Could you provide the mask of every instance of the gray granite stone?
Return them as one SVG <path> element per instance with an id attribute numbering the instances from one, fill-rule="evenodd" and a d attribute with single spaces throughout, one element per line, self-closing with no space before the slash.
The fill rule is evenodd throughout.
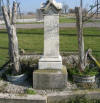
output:
<path id="1" fill-rule="evenodd" d="M 39 60 L 39 69 L 61 69 L 62 67 L 62 57 L 60 55 L 57 59 L 57 57 L 50 57 L 52 58 L 48 57 L 44 57 Z"/>
<path id="2" fill-rule="evenodd" d="M 33 73 L 33 88 L 36 89 L 64 89 L 66 87 L 67 81 L 67 72 L 63 73 L 60 69 L 59 71 L 57 70 L 56 72 L 51 70 L 50 71 L 48 70 L 46 71 L 42 70 L 44 71 L 40 70 L 42 71 L 37 72 L 39 71 Z"/>
<path id="3" fill-rule="evenodd" d="M 58 57 L 59 55 L 59 15 L 51 15 L 53 16 L 49 15 L 46 15 L 44 18 L 44 56 L 49 57 Z"/>

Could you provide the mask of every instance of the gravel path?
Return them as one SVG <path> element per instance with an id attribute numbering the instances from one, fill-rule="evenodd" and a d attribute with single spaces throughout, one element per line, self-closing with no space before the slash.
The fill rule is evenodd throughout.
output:
<path id="1" fill-rule="evenodd" d="M 27 85 L 23 85 L 22 87 L 22 85 L 14 84 L 11 83 L 6 81 L 0 80 L 0 93 L 4 93 L 13 94 L 26 94 L 26 90 L 30 90 L 28 89 L 33 90 L 38 94 L 41 95 L 46 95 L 50 93 L 58 93 L 62 91 L 54 90 L 37 90 L 30 87 L 32 86 L 28 87 Z M 76 89 L 77 88 L 76 85 L 72 84 L 68 82 L 66 85 L 66 87 L 63 91 L 67 92 L 68 91 L 73 90 L 71 89 Z"/>
<path id="2" fill-rule="evenodd" d="M 17 24 L 17 28 L 23 28 L 27 29 L 38 28 L 43 28 L 45 26 L 42 24 Z M 100 27 L 100 23 L 95 22 L 97 23 L 94 22 L 92 23 L 86 23 L 85 22 L 84 27 Z M 70 27 L 76 27 L 76 23 L 61 23 L 60 26 L 61 28 Z M 5 27 L 5 25 L 0 25 L 0 29 L 4 29 Z"/>

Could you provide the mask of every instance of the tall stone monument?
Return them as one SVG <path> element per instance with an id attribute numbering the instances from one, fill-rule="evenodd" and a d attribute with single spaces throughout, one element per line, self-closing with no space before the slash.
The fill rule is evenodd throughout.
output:
<path id="1" fill-rule="evenodd" d="M 47 2 L 42 4 L 41 11 L 43 12 L 44 16 L 44 55 L 40 58 L 39 63 L 39 70 L 38 70 L 34 72 L 33 73 L 33 88 L 38 89 L 61 89 L 65 88 L 67 80 L 67 72 L 66 68 L 62 66 L 62 57 L 60 56 L 59 49 L 59 13 L 62 8 L 62 5 L 60 3 L 56 3 L 56 1 L 54 0 L 47 0 Z"/>
<path id="2" fill-rule="evenodd" d="M 61 11 L 62 7 L 61 3 L 58 3 L 54 0 L 47 0 L 47 2 L 42 4 L 41 9 L 42 13 L 43 11 L 44 17 L 44 53 L 43 57 L 39 60 L 39 69 L 62 69 L 62 57 L 60 56 L 59 49 L 59 12 Z"/>

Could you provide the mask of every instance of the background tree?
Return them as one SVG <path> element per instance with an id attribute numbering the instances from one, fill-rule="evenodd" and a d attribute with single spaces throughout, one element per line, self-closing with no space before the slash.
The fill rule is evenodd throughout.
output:
<path id="1" fill-rule="evenodd" d="M 99 13 L 99 0 L 97 0 L 97 17 Z"/>
<path id="2" fill-rule="evenodd" d="M 85 8 L 83 8 L 82 13 L 83 11 L 83 16 L 85 16 L 86 17 L 88 13 L 88 10 Z"/>
<path id="3" fill-rule="evenodd" d="M 92 15 L 92 11 L 94 7 L 93 5 L 90 5 L 90 11 Z"/>

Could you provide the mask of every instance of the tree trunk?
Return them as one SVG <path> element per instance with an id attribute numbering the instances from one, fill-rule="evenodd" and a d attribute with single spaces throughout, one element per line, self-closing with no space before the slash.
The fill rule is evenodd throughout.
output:
<path id="1" fill-rule="evenodd" d="M 4 19 L 6 26 L 8 34 L 9 42 L 9 46 L 10 54 L 9 55 L 12 63 L 13 69 L 13 74 L 19 74 L 21 71 L 19 59 L 19 54 L 18 45 L 18 41 L 16 33 L 16 25 L 15 27 L 16 21 L 17 7 L 17 3 L 14 2 L 13 5 L 12 20 L 10 21 L 9 15 L 8 15 L 6 7 L 2 7 L 2 8 Z"/>
<path id="2" fill-rule="evenodd" d="M 76 14 L 76 22 L 78 34 L 78 43 L 79 57 L 79 66 L 81 71 L 84 71 L 85 67 L 85 59 L 84 46 L 84 41 L 83 32 L 83 28 L 82 15 L 82 9 L 77 7 L 75 8 Z"/>
<path id="3" fill-rule="evenodd" d="M 10 47 L 11 55 L 11 60 L 13 64 L 13 74 L 19 73 L 20 72 L 20 68 L 19 57 L 18 42 L 18 40 L 16 34 L 16 29 L 12 24 L 11 27 L 9 29 L 8 34 L 10 37 L 9 36 L 10 40 L 9 39 L 10 43 Z"/>

